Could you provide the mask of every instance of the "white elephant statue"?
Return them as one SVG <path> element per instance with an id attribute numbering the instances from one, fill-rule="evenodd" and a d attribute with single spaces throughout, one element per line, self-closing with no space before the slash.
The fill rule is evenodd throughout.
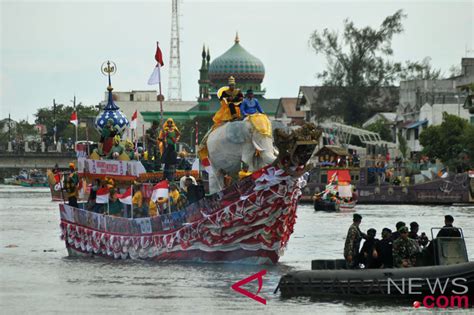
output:
<path id="1" fill-rule="evenodd" d="M 273 144 L 273 137 L 264 135 L 258 132 L 249 121 L 247 119 L 240 121 L 228 122 L 209 133 L 207 140 L 207 147 L 209 155 L 209 159 L 214 172 L 210 174 L 209 183 L 210 194 L 223 189 L 223 177 L 220 170 L 223 170 L 229 174 L 236 174 L 240 169 L 241 165 L 241 161 L 249 165 L 249 170 L 254 171 L 272 163 L 276 158 L 277 152 Z"/>

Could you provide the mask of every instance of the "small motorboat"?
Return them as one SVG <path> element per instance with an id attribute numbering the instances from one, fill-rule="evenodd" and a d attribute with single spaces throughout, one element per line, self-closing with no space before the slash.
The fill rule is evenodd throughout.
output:
<path id="1" fill-rule="evenodd" d="M 334 170 L 329 172 L 331 175 L 326 186 L 324 191 L 317 193 L 313 196 L 314 206 L 315 211 L 350 211 L 355 208 L 357 201 L 353 185 L 350 184 L 350 176 L 347 170 Z"/>

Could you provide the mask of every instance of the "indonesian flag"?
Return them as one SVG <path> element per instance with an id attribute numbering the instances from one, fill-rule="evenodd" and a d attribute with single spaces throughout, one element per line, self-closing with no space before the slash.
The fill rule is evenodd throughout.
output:
<path id="1" fill-rule="evenodd" d="M 167 180 L 163 180 L 155 185 L 153 188 L 151 199 L 155 202 L 161 197 L 163 198 L 167 198 L 169 194 L 169 185 Z"/>
<path id="2" fill-rule="evenodd" d="M 70 119 L 70 123 L 74 124 L 77 128 L 78 124 L 78 120 L 76 111 L 72 111 L 74 112 L 72 113 Z"/>
<path id="3" fill-rule="evenodd" d="M 118 199 L 119 197 L 120 202 L 124 204 L 131 205 L 132 203 L 132 188 L 130 187 L 122 194 L 117 194 Z"/>
<path id="4" fill-rule="evenodd" d="M 208 174 L 212 174 L 213 173 L 213 169 L 210 163 L 210 161 L 207 157 L 205 158 L 201 161 L 201 163 L 203 166 L 205 170 Z"/>
<path id="5" fill-rule="evenodd" d="M 109 202 L 109 189 L 106 187 L 102 188 L 101 188 L 97 191 L 96 198 L 96 203 L 99 204 L 105 204 Z"/>
<path id="6" fill-rule="evenodd" d="M 157 41 L 157 46 L 155 55 L 155 59 L 157 63 L 148 81 L 148 85 L 152 85 L 159 84 L 161 81 L 161 76 L 160 69 L 164 64 L 162 54 Z"/>
<path id="7" fill-rule="evenodd" d="M 130 127 L 132 129 L 136 129 L 137 127 L 137 118 L 138 114 L 136 109 L 131 118 Z"/>

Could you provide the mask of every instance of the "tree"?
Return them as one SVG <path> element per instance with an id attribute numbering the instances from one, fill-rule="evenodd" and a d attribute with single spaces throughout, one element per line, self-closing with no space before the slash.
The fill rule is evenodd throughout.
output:
<path id="1" fill-rule="evenodd" d="M 56 134 L 57 139 L 61 137 L 66 139 L 70 137 L 74 140 L 75 134 L 74 126 L 70 122 L 71 115 L 74 110 L 73 106 L 66 106 L 62 104 L 56 105 L 56 110 L 48 107 L 40 108 L 35 115 L 36 117 L 36 123 L 45 125 L 47 129 L 47 136 L 52 137 L 54 132 L 54 125 L 57 129 Z M 94 119 L 99 113 L 99 109 L 94 106 L 77 105 L 76 109 L 79 121 L 87 121 L 87 132 L 90 140 L 97 141 L 99 136 L 92 123 Z M 86 139 L 86 128 L 78 127 L 78 133 L 79 139 Z"/>
<path id="2" fill-rule="evenodd" d="M 383 120 L 378 120 L 378 121 L 366 127 L 365 129 L 374 132 L 379 133 L 381 139 L 386 141 L 391 142 L 393 141 L 392 132 L 389 127 L 385 124 Z"/>
<path id="3" fill-rule="evenodd" d="M 400 132 L 397 137 L 398 137 L 399 147 L 400 152 L 403 158 L 406 159 L 409 153 L 409 148 L 407 142 L 407 141 Z"/>
<path id="4" fill-rule="evenodd" d="M 346 19 L 344 23 L 344 31 L 341 39 L 338 32 L 324 29 L 322 33 L 314 30 L 309 42 L 317 54 L 321 53 L 325 55 L 328 63 L 326 70 L 318 74 L 319 78 L 323 80 L 323 86 L 331 87 L 320 94 L 318 102 L 327 103 L 332 103 L 334 110 L 343 114 L 345 122 L 351 124 L 361 123 L 367 118 L 368 114 L 363 108 L 369 97 L 375 97 L 380 87 L 389 85 L 393 82 L 394 76 L 401 68 L 401 64 L 394 64 L 384 58 L 392 55 L 391 42 L 393 35 L 401 33 L 403 29 L 401 21 L 406 15 L 400 10 L 385 19 L 378 30 L 370 27 L 356 28 L 353 22 Z"/>
<path id="5" fill-rule="evenodd" d="M 441 72 L 432 68 L 427 57 L 422 62 L 406 62 L 405 66 L 398 62 L 392 62 L 386 59 L 394 54 L 391 45 L 392 37 L 403 32 L 402 19 L 407 16 L 400 10 L 391 15 L 386 17 L 378 29 L 369 27 L 357 28 L 352 21 L 344 20 L 344 30 L 342 35 L 333 30 L 314 31 L 311 36 L 309 42 L 316 54 L 323 54 L 327 60 L 327 69 L 317 75 L 322 82 L 315 104 L 311 104 L 312 110 L 319 120 L 333 116 L 343 116 L 344 122 L 353 125 L 360 125 L 373 114 L 388 109 L 380 107 L 389 102 L 395 105 L 398 101 L 398 91 L 394 92 L 386 88 L 391 86 L 400 79 L 417 78 L 438 78 Z"/>
<path id="6" fill-rule="evenodd" d="M 423 147 L 423 153 L 430 157 L 440 159 L 446 165 L 454 169 L 473 167 L 474 147 L 473 141 L 474 137 L 474 126 L 469 124 L 467 120 L 458 117 L 454 115 L 450 115 L 445 112 L 443 115 L 443 121 L 441 125 L 437 126 L 431 126 L 424 130 L 420 135 L 420 143 Z"/>
<path id="7" fill-rule="evenodd" d="M 421 61 L 417 61 L 413 62 L 409 61 L 406 61 L 405 66 L 401 69 L 400 76 L 400 80 L 432 80 L 439 79 L 441 75 L 441 69 L 434 69 L 431 64 L 431 57 L 426 57 Z"/>

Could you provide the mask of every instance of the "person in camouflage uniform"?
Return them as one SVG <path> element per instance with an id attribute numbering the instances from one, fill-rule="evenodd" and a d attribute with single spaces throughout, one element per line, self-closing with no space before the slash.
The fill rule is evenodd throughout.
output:
<path id="1" fill-rule="evenodd" d="M 399 268 L 414 267 L 416 264 L 416 256 L 420 253 L 420 249 L 416 241 L 408 237 L 408 229 L 405 225 L 399 229 L 400 237 L 393 242 L 393 253 L 394 267 Z"/>
<path id="2" fill-rule="evenodd" d="M 344 256 L 346 263 L 348 269 L 355 268 L 359 265 L 359 253 L 360 243 L 363 237 L 364 239 L 366 235 L 362 233 L 359 228 L 362 218 L 362 216 L 358 214 L 353 214 L 353 223 L 350 227 L 348 231 L 345 243 L 344 250 Z"/>

